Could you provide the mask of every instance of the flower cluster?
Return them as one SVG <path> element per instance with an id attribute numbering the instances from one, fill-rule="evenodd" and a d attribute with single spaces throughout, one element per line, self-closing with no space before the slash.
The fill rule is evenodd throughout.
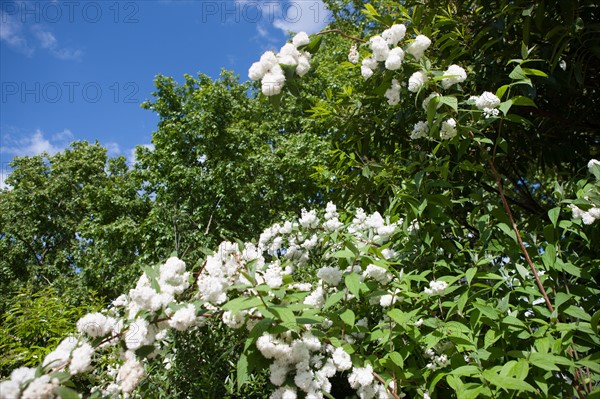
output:
<path id="1" fill-rule="evenodd" d="M 371 38 L 369 44 L 372 53 L 371 57 L 366 58 L 362 61 L 361 72 L 362 76 L 366 79 L 370 78 L 379 66 L 379 62 L 385 62 L 385 68 L 389 70 L 396 70 L 400 68 L 405 56 L 404 50 L 400 47 L 396 47 L 399 42 L 404 38 L 406 31 L 406 27 L 402 24 L 393 24 L 390 28 L 385 30 L 380 36 L 378 35 Z"/>
<path id="2" fill-rule="evenodd" d="M 256 81 L 260 80 L 262 92 L 265 96 L 274 96 L 280 94 L 284 86 L 286 79 L 282 65 L 295 67 L 295 73 L 300 76 L 304 76 L 310 70 L 310 64 L 311 54 L 298 48 L 309 44 L 310 40 L 308 36 L 305 32 L 300 32 L 293 38 L 292 43 L 288 43 L 283 46 L 277 55 L 272 51 L 267 51 L 261 56 L 260 61 L 254 63 L 249 70 L 249 79 Z"/>
<path id="3" fill-rule="evenodd" d="M 444 281 L 438 280 L 433 280 L 429 282 L 429 287 L 425 287 L 424 290 L 425 294 L 430 295 L 437 295 L 443 293 L 444 290 L 448 287 L 448 283 Z"/>
<path id="4" fill-rule="evenodd" d="M 469 100 L 474 102 L 475 106 L 479 109 L 482 110 L 485 118 L 495 117 L 499 115 L 499 111 L 497 108 L 501 102 L 499 98 L 495 94 L 486 91 L 479 96 L 472 96 Z"/>
<path id="5" fill-rule="evenodd" d="M 575 219 L 581 219 L 585 225 L 592 225 L 595 221 L 600 219 L 600 214 L 599 189 L 598 183 L 600 183 L 600 161 L 591 158 L 587 165 L 590 173 L 595 175 L 597 182 L 595 187 L 596 191 L 588 191 L 581 197 L 588 205 L 590 207 L 584 210 L 574 204 L 570 204 L 569 206 L 572 212 L 572 217 Z M 589 190 L 594 190 L 593 187 Z"/>

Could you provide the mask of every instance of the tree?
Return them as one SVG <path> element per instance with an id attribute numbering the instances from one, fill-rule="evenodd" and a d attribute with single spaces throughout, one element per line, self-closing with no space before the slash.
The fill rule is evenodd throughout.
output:
<path id="1" fill-rule="evenodd" d="M 175 365 L 174 380 L 200 394 L 212 395 L 183 376 L 195 353 L 214 354 L 227 347 L 237 366 L 228 381 L 235 381 L 238 393 L 257 388 L 267 372 L 274 398 L 344 396 L 355 392 L 361 397 L 581 397 L 597 395 L 600 378 L 598 320 L 600 264 L 595 243 L 600 232 L 600 162 L 593 159 L 599 141 L 593 131 L 596 98 L 586 98 L 584 90 L 595 90 L 596 80 L 577 79 L 578 71 L 594 71 L 595 41 L 579 40 L 596 31 L 596 9 L 586 2 L 549 7 L 550 3 L 452 1 L 433 4 L 329 1 L 337 19 L 326 31 L 311 37 L 299 33 L 278 55 L 266 53 L 249 71 L 264 95 L 245 96 L 247 88 L 225 76 L 215 83 L 202 76 L 176 88 L 171 79 L 159 78 L 157 102 L 146 105 L 162 115 L 153 151 L 140 151 L 140 172 L 148 193 L 157 192 L 156 237 L 166 237 L 161 250 L 174 246 L 191 267 L 176 256 L 144 269 L 136 287 L 117 299 L 106 313 L 92 313 L 79 320 L 77 337 L 64 340 L 49 356 L 59 365 L 42 367 L 28 387 L 18 385 L 15 375 L 3 385 L 18 392 L 36 386 L 74 395 L 65 384 L 92 364 L 95 345 L 107 355 L 99 364 L 96 396 L 132 393 L 144 377 L 144 366 L 157 370 L 163 353 Z M 246 239 L 273 216 L 260 206 L 283 182 L 257 193 L 245 141 L 255 150 L 267 143 L 274 153 L 280 140 L 310 131 L 319 147 L 329 140 L 330 159 L 317 157 L 306 165 L 321 163 L 313 177 L 322 188 L 302 195 L 289 186 L 279 213 L 306 202 L 320 209 L 330 197 L 342 203 L 344 211 L 328 202 L 324 210 L 301 211 L 299 217 L 267 227 L 257 240 Z M 554 81 L 574 94 L 572 107 L 588 110 L 565 136 L 580 139 L 586 146 L 561 141 L 562 147 L 579 156 L 573 168 L 571 154 L 556 156 L 522 147 L 522 143 L 551 142 L 561 121 Z M 237 234 L 248 242 L 225 242 L 201 256 L 198 242 L 211 244 L 212 237 L 202 239 L 198 220 L 229 237 Z M 210 206 L 185 194 L 203 189 L 234 202 Z M 587 54 L 573 65 L 573 81 L 556 69 L 561 57 Z M 224 324 L 232 329 L 227 341 L 198 351 L 192 347 L 221 333 Z M 261 215 L 257 219 L 239 212 L 238 207 L 249 205 Z M 558 23 L 560 37 L 544 33 L 545 26 Z M 169 386 L 169 373 L 156 373 L 153 380 Z M 229 181 L 235 181 L 241 202 L 226 190 Z M 219 364 L 203 357 L 205 373 Z M 249 159 L 236 169 L 232 160 L 242 155 Z M 141 383 L 139 392 L 151 393 L 152 383 Z M 273 125 L 264 122 L 265 115 L 278 115 Z M 351 44 L 357 44 L 356 53 L 346 61 Z M 91 393 L 91 387 L 80 384 L 78 390 Z M 47 384 L 52 375 L 60 386 Z M 270 161 L 269 150 L 260 159 Z M 242 104 L 254 112 L 243 112 Z"/>

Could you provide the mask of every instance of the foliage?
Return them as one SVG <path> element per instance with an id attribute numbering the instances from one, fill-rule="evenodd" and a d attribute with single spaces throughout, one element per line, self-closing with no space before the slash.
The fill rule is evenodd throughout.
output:
<path id="1" fill-rule="evenodd" d="M 80 374 L 73 351 L 95 346 L 95 388 L 76 386 L 96 397 L 135 393 L 145 396 L 179 395 L 260 397 L 268 375 L 274 398 L 317 397 L 441 397 L 592 397 L 600 392 L 599 280 L 600 169 L 597 161 L 588 161 L 598 154 L 596 76 L 598 56 L 598 8 L 591 2 L 510 1 L 373 2 L 329 0 L 336 19 L 328 29 L 312 38 L 312 71 L 304 76 L 287 74 L 283 93 L 268 100 L 257 94 L 258 85 L 241 84 L 228 72 L 215 82 L 202 75 L 179 86 L 171 78 L 157 77 L 156 101 L 144 105 L 162 118 L 153 138 L 155 149 L 139 149 L 136 169 L 126 173 L 142 190 L 141 204 L 152 204 L 134 239 L 142 237 L 137 262 L 150 265 L 174 252 L 191 266 L 174 257 L 159 265 L 145 267 L 136 287 L 120 297 L 103 313 L 91 314 L 80 320 L 72 348 L 63 342 L 48 357 L 61 359 L 58 367 L 39 367 L 31 386 L 45 384 L 43 375 L 57 377 L 59 386 L 48 387 L 65 398 L 72 394 L 69 374 Z M 361 60 L 376 55 L 376 44 L 367 40 L 402 22 L 406 29 L 401 68 L 367 60 L 367 67 L 347 61 L 349 46 L 356 43 Z M 433 41 L 424 58 L 409 50 L 420 34 Z M 294 213 L 303 207 L 321 208 L 331 197 L 345 210 L 339 211 L 330 202 L 324 211 Z M 10 256 L 27 256 L 28 248 L 22 246 Z M 23 182 L 44 180 L 37 171 Z M 43 162 L 26 160 L 43 172 Z M 230 239 L 209 252 L 222 237 Z M 255 240 L 256 233 L 276 221 Z M 151 377 L 142 382 L 145 367 Z"/>
<path id="2" fill-rule="evenodd" d="M 75 323 L 86 314 L 92 312 L 100 310 L 103 306 L 103 302 L 93 293 L 88 293 L 84 299 L 80 297 L 76 303 L 74 297 L 65 292 L 59 293 L 52 285 L 34 292 L 30 287 L 22 288 L 11 298 L 11 302 L 6 312 L 1 316 L 0 339 L 0 351 L 3 355 L 0 361 L 0 375 L 8 375 L 13 368 L 24 366 L 35 366 L 55 347 L 64 336 L 75 332 Z"/>

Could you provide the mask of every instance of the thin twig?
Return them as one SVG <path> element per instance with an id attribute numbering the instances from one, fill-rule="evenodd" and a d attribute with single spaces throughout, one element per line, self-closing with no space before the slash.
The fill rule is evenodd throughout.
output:
<path id="1" fill-rule="evenodd" d="M 387 388 L 388 392 L 391 394 L 394 399 L 400 399 L 400 396 L 395 392 L 395 386 L 393 390 L 392 387 L 388 385 Z M 372 373 L 375 379 L 379 381 L 381 384 L 385 386 L 386 384 L 385 380 L 383 380 L 374 370 Z"/>

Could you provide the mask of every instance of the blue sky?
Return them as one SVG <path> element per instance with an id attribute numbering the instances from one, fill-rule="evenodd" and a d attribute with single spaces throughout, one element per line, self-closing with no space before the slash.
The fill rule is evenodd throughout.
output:
<path id="1" fill-rule="evenodd" d="M 286 31 L 316 32 L 326 26 L 329 16 L 320 0 L 265 0 L 185 1 L 179 0 L 109 1 L 48 0 L 28 1 L 0 0 L 0 187 L 4 186 L 10 160 L 15 156 L 36 155 L 44 151 L 52 154 L 65 148 L 74 140 L 99 141 L 109 149 L 109 155 L 123 155 L 131 159 L 132 150 L 137 145 L 149 145 L 158 120 L 152 112 L 141 109 L 140 104 L 151 97 L 154 77 L 158 74 L 169 76 L 182 83 L 184 73 L 195 75 L 200 72 L 216 78 L 222 68 L 233 70 L 245 81 L 248 68 L 267 49 L 277 49 L 286 42 Z"/>

